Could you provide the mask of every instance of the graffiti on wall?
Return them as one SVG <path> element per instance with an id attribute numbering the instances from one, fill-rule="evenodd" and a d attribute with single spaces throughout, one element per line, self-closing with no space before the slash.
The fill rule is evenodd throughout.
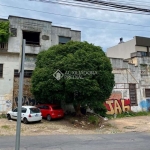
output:
<path id="1" fill-rule="evenodd" d="M 107 110 L 107 114 L 112 114 L 110 115 L 115 114 L 119 114 L 123 112 L 130 111 L 131 109 L 130 103 L 130 99 L 124 99 L 116 100 L 118 99 L 114 100 L 110 100 L 110 99 L 106 101 L 105 104 Z"/>
<path id="2" fill-rule="evenodd" d="M 32 98 L 24 96 L 23 95 L 22 101 L 22 105 L 27 106 L 35 106 L 36 104 L 36 100 Z M 15 105 L 18 106 L 18 97 L 15 97 Z"/>
<path id="3" fill-rule="evenodd" d="M 150 111 L 150 99 L 144 99 L 146 100 L 142 100 L 140 103 L 140 105 L 142 109 L 142 110 L 146 111 L 144 110 L 149 111 Z"/>
<path id="4" fill-rule="evenodd" d="M 10 100 L 6 100 L 6 108 L 8 109 L 12 107 L 12 101 Z"/>
<path id="5" fill-rule="evenodd" d="M 28 105 L 32 106 L 36 105 L 36 100 L 32 97 L 34 97 L 32 94 L 30 88 L 31 90 L 31 78 L 24 78 L 23 93 L 24 97 L 23 95 L 22 101 L 22 105 Z M 19 86 L 19 79 L 20 78 L 16 77 L 14 79 L 14 83 L 13 92 L 14 90 L 13 95 L 13 108 L 17 107 L 18 103 Z"/>

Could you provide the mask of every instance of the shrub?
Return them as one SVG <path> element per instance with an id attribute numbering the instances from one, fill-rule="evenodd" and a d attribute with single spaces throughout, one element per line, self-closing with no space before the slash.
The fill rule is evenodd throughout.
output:
<path id="1" fill-rule="evenodd" d="M 99 121 L 99 117 L 97 116 L 92 116 L 92 115 L 88 117 L 88 121 L 93 124 L 98 125 Z"/>
<path id="2" fill-rule="evenodd" d="M 103 117 L 106 117 L 106 113 L 107 111 L 106 107 L 102 104 L 98 105 L 98 106 L 94 108 L 94 112 L 97 114 L 98 114 Z"/>

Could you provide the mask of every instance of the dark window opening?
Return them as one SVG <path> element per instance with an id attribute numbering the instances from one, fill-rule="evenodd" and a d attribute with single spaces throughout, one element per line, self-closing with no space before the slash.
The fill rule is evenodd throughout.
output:
<path id="1" fill-rule="evenodd" d="M 136 88 L 136 84 L 129 84 L 129 92 L 131 105 L 137 105 L 137 101 Z"/>
<path id="2" fill-rule="evenodd" d="M 0 64 L 0 78 L 4 77 L 3 76 L 3 64 Z"/>
<path id="3" fill-rule="evenodd" d="M 24 77 L 31 77 L 33 72 L 33 70 L 24 70 Z M 19 75 L 18 70 L 14 70 L 14 75 L 15 77 L 19 77 Z"/>
<path id="4" fill-rule="evenodd" d="M 71 37 L 67 37 L 59 36 L 59 44 L 65 44 L 71 40 Z"/>
<path id="5" fill-rule="evenodd" d="M 146 97 L 150 97 L 150 89 L 145 89 L 145 95 Z"/>
<path id="6" fill-rule="evenodd" d="M 40 32 L 33 32 L 27 31 L 23 31 L 23 39 L 27 40 L 26 41 L 26 44 L 29 45 L 40 45 Z"/>

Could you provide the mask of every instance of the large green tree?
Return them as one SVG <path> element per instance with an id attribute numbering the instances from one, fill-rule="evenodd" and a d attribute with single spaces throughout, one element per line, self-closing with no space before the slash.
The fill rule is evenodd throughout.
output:
<path id="1" fill-rule="evenodd" d="M 80 115 L 80 106 L 87 106 L 93 109 L 97 108 L 102 106 L 105 101 L 110 95 L 112 91 L 114 84 L 114 76 L 112 73 L 112 67 L 109 58 L 108 59 L 101 47 L 90 44 L 86 42 L 75 42 L 71 41 L 64 45 L 58 45 L 51 47 L 46 51 L 43 51 L 37 55 L 36 67 L 33 73 L 32 78 L 32 92 L 37 100 L 44 102 L 53 102 L 64 101 L 67 103 L 72 103 L 76 111 L 77 115 Z M 56 71 L 59 69 L 57 73 Z"/>

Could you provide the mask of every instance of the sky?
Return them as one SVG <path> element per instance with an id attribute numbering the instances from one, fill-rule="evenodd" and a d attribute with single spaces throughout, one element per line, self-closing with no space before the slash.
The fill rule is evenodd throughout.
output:
<path id="1" fill-rule="evenodd" d="M 5 18 L 7 19 L 9 15 L 11 15 L 30 18 L 44 20 L 51 21 L 53 25 L 68 27 L 74 30 L 81 30 L 81 41 L 86 41 L 100 47 L 105 51 L 110 47 L 117 45 L 119 43 L 119 39 L 122 37 L 124 42 L 133 39 L 134 36 L 150 37 L 150 15 L 134 14 L 106 11 L 97 9 L 93 9 L 80 7 L 69 6 L 57 4 L 39 2 L 27 0 L 0 0 L 0 18 Z M 119 23 L 142 25 L 143 26 L 135 26 L 120 24 Z M 143 4 L 145 2 L 148 0 L 143 0 Z M 118 23 L 109 23 L 111 22 L 120 22 Z M 150 6 L 150 2 L 146 4 Z M 19 8 L 25 8 L 23 9 L 17 9 Z M 36 11 L 30 11 L 34 9 Z M 70 15 L 72 17 L 66 17 Z M 86 19 L 80 19 L 82 18 L 88 18 Z M 142 27 L 146 25 L 148 27 Z M 31 10 L 24 10 L 29 9 Z M 106 1 L 112 1 L 108 0 Z"/>

